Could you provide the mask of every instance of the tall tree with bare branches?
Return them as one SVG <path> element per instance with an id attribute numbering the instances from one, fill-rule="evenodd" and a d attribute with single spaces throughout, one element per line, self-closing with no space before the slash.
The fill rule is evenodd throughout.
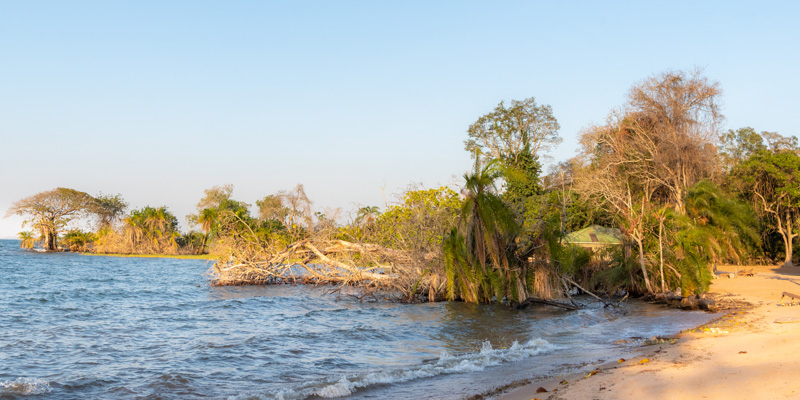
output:
<path id="1" fill-rule="evenodd" d="M 710 82 L 699 69 L 690 72 L 680 71 L 670 71 L 655 75 L 633 86 L 628 95 L 628 106 L 624 117 L 619 121 L 630 132 L 640 139 L 642 157 L 640 161 L 652 164 L 652 179 L 667 191 L 670 199 L 679 211 L 685 212 L 684 200 L 687 189 L 704 178 L 714 177 L 719 169 L 716 160 L 716 142 L 718 138 L 718 125 L 722 118 L 719 108 L 719 98 L 721 91 L 717 82 Z"/>

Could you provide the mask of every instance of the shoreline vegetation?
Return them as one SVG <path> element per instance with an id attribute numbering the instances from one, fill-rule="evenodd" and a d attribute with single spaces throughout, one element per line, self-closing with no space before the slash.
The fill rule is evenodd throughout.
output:
<path id="1" fill-rule="evenodd" d="M 6 214 L 26 217 L 25 225 L 33 230 L 20 233 L 21 247 L 103 254 L 198 256 L 211 253 L 217 256 L 210 281 L 212 285 L 328 284 L 355 288 L 361 300 L 388 299 L 401 302 L 462 301 L 474 303 L 501 303 L 520 308 L 537 302 L 574 310 L 581 307 L 571 296 L 585 292 L 610 307 L 631 296 L 714 308 L 706 294 L 717 265 L 776 264 L 794 268 L 794 243 L 800 234 L 800 147 L 797 138 L 745 128 L 720 132 L 720 85 L 696 71 L 664 71 L 632 85 L 625 104 L 610 112 L 606 122 L 580 131 L 578 155 L 545 171 L 540 160 L 560 141 L 558 123 L 551 108 L 531 98 L 499 104 L 468 127 L 465 148 L 473 157 L 474 166 L 457 189 L 411 187 L 385 208 L 362 206 L 347 217 L 338 209 L 315 210 L 302 185 L 266 196 L 250 204 L 233 198 L 233 185 L 215 186 L 206 191 L 187 221 L 193 230 L 180 233 L 177 218 L 165 206 L 129 210 L 121 195 L 92 195 L 72 189 L 58 188 L 18 200 Z M 620 242 L 606 245 L 590 235 L 590 243 L 569 243 L 567 234 L 595 225 L 619 233 Z M 95 228 L 88 231 L 76 228 L 78 220 Z"/>
<path id="2" fill-rule="evenodd" d="M 210 254 L 190 255 L 182 255 L 160 254 L 132 254 L 110 253 L 101 253 L 79 252 L 78 254 L 85 256 L 113 257 L 128 258 L 160 258 L 183 259 L 194 259 L 214 261 L 219 258 L 215 255 Z"/>

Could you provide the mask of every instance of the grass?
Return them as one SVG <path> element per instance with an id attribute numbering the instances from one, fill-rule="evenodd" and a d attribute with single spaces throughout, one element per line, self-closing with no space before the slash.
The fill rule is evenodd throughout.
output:
<path id="1" fill-rule="evenodd" d="M 217 256 L 212 254 L 194 255 L 181 255 L 159 254 L 130 254 L 108 253 L 80 253 L 81 255 L 88 256 L 122 257 L 124 258 L 128 257 L 143 258 L 161 258 L 184 259 L 212 260 L 216 260 L 219 258 Z"/>

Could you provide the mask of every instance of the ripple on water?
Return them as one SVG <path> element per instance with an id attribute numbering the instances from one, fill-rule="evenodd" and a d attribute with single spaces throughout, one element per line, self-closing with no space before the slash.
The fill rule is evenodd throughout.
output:
<path id="1" fill-rule="evenodd" d="M 632 336 L 648 336 L 680 330 L 690 314 L 656 312 L 644 306 L 626 317 L 614 317 L 597 308 L 570 314 L 543 308 L 516 312 L 503 307 L 447 303 L 415 305 L 358 302 L 324 295 L 324 290 L 298 286 L 215 288 L 205 284 L 206 261 L 87 257 L 71 254 L 50 255 L 21 252 L 0 240 L 0 252 L 4 257 L 0 272 L 0 397 L 20 398 L 32 394 L 38 399 L 134 398 L 238 398 L 291 399 L 342 395 L 391 398 L 402 392 L 405 398 L 431 398 L 436 390 L 462 393 L 518 378 L 506 368 L 490 383 L 475 383 L 491 369 L 514 363 L 536 364 L 548 365 L 585 358 L 587 349 L 620 351 L 614 341 Z M 563 348 L 550 358 L 546 344 Z M 437 382 L 424 389 L 413 389 L 421 382 Z M 525 362 L 525 357 L 536 357 L 536 363 Z M 546 341 L 536 344 L 534 335 Z"/>
<path id="2" fill-rule="evenodd" d="M 39 395 L 51 392 L 52 390 L 50 384 L 47 380 L 36 378 L 21 377 L 14 380 L 4 381 L 0 382 L 0 394 L 23 395 Z"/>

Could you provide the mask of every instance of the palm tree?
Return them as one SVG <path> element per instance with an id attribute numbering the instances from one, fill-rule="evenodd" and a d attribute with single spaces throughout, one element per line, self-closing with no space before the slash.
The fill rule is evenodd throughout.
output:
<path id="1" fill-rule="evenodd" d="M 505 298 L 519 302 L 527 298 L 526 272 L 514 258 L 515 239 L 520 229 L 513 213 L 497 194 L 494 181 L 501 176 L 495 161 L 481 167 L 480 157 L 476 157 L 475 170 L 470 174 L 466 174 L 464 190 L 465 200 L 461 210 L 461 216 L 458 228 L 451 231 L 444 244 L 445 258 L 445 265 L 448 277 L 448 293 L 451 299 L 459 297 L 471 302 L 491 302 L 493 295 L 496 299 Z"/>
<path id="2" fill-rule="evenodd" d="M 165 207 L 151 208 L 148 207 L 145 219 L 145 225 L 151 234 L 156 234 L 160 237 L 163 236 L 167 229 L 168 224 Z"/>
<path id="3" fill-rule="evenodd" d="M 125 228 L 125 236 L 132 247 L 136 247 L 139 242 L 142 238 L 144 234 L 139 218 L 134 217 L 136 216 L 131 215 L 123 219 L 123 223 Z"/>
<path id="4" fill-rule="evenodd" d="M 355 223 L 359 225 L 363 224 L 366 225 L 370 225 L 375 222 L 375 217 L 379 215 L 380 211 L 379 207 L 375 206 L 364 206 L 359 209 L 356 216 Z"/>
<path id="5" fill-rule="evenodd" d="M 685 214 L 671 208 L 663 210 L 664 227 L 668 233 L 668 239 L 672 245 L 667 255 L 678 271 L 677 277 L 684 295 L 706 292 L 711 278 L 711 270 L 708 264 L 723 261 L 739 263 L 741 259 L 749 256 L 749 252 L 754 251 L 759 242 L 757 223 L 753 213 L 746 204 L 732 198 L 721 191 L 719 187 L 708 181 L 701 181 L 688 190 L 685 200 Z"/>
<path id="6" fill-rule="evenodd" d="M 25 249 L 33 249 L 36 243 L 36 239 L 33 232 L 28 231 L 18 232 L 18 237 L 20 240 L 20 248 Z"/>
<path id="7" fill-rule="evenodd" d="M 757 221 L 753 212 L 747 204 L 737 200 L 722 191 L 719 187 L 709 181 L 704 180 L 691 187 L 687 193 L 686 206 L 686 213 L 692 220 L 694 224 L 708 230 L 709 250 L 711 260 L 715 262 L 724 260 L 731 261 L 737 264 L 758 246 L 760 240 Z"/>
<path id="8" fill-rule="evenodd" d="M 197 221 L 200 225 L 200 227 L 204 234 L 202 243 L 200 251 L 203 252 L 206 246 L 206 244 L 211 233 L 216 227 L 219 215 L 218 209 L 214 208 L 205 208 L 198 214 Z"/>

